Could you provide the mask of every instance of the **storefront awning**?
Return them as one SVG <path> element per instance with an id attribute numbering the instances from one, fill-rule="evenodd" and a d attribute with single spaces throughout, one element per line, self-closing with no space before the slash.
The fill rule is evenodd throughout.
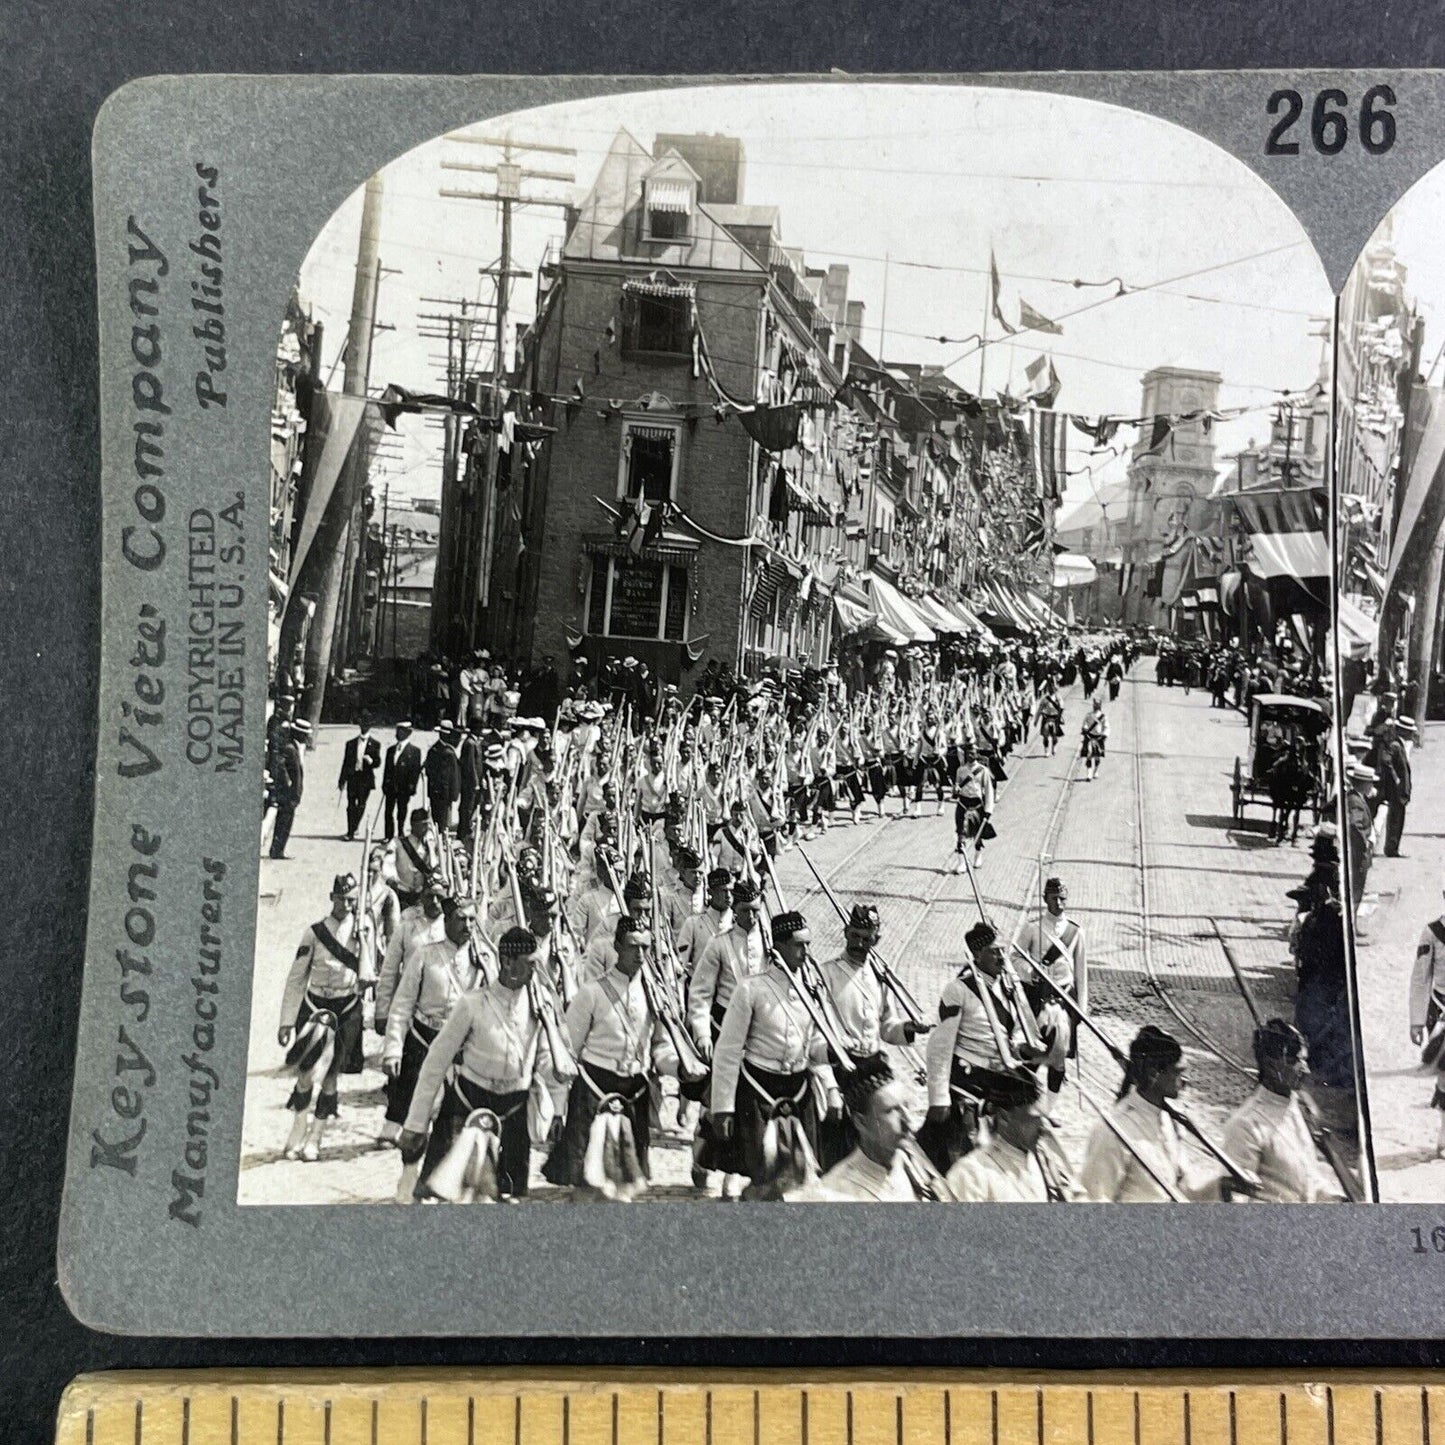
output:
<path id="1" fill-rule="evenodd" d="M 925 594 L 917 598 L 908 599 L 911 605 L 931 627 L 938 631 L 950 633 L 960 633 L 967 630 L 961 620 L 950 612 L 945 604 L 931 594 Z"/>
<path id="2" fill-rule="evenodd" d="M 870 599 L 878 616 L 888 627 L 904 636 L 910 642 L 926 643 L 938 640 L 935 631 L 913 605 L 890 582 L 870 573 L 864 580 Z"/>
<path id="3" fill-rule="evenodd" d="M 1082 555 L 1071 553 L 1065 553 L 1055 556 L 1052 583 L 1053 588 L 1060 589 L 1089 585 L 1097 578 L 1097 570 L 1092 560 Z"/>
<path id="4" fill-rule="evenodd" d="M 894 645 L 906 645 L 909 639 L 901 633 L 887 626 L 869 607 L 854 602 L 835 592 L 833 600 L 839 623 L 839 631 L 844 634 L 858 634 L 870 639 L 886 641 Z"/>
<path id="5" fill-rule="evenodd" d="M 1347 597 L 1339 595 L 1336 600 L 1338 628 L 1342 654 L 1352 659 L 1365 659 L 1375 655 L 1378 635 L 1378 623 Z"/>

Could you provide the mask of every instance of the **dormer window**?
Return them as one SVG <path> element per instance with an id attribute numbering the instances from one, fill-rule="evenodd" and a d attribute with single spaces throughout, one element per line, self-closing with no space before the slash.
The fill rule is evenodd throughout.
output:
<path id="1" fill-rule="evenodd" d="M 646 182 L 644 200 L 644 239 L 670 242 L 686 240 L 692 236 L 692 219 L 695 203 L 695 186 L 687 179 L 668 176 L 652 177 Z"/>

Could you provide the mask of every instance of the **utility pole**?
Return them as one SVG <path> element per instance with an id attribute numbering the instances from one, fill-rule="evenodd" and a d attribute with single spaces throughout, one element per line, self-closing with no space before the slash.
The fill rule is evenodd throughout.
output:
<path id="1" fill-rule="evenodd" d="M 433 590 L 431 644 L 434 652 L 451 652 L 456 642 L 452 628 L 453 614 L 462 615 L 460 600 L 465 596 L 465 562 L 468 552 L 468 517 L 462 504 L 460 450 L 464 432 L 460 417 L 448 411 L 440 419 L 443 435 L 441 509 L 437 566 Z M 467 391 L 471 375 L 472 341 L 484 307 L 478 301 L 423 296 L 422 303 L 453 309 L 419 314 L 419 320 L 427 324 L 419 331 L 422 336 L 446 341 L 445 394 L 454 401 L 468 400 Z"/>
<path id="2" fill-rule="evenodd" d="M 512 218 L 514 205 L 567 208 L 571 201 L 522 193 L 524 181 L 574 182 L 574 173 L 525 168 L 518 153 L 543 153 L 574 157 L 577 151 L 570 147 L 516 140 L 510 133 L 500 138 L 453 132 L 447 139 L 501 150 L 501 159 L 494 164 L 443 160 L 441 168 L 495 176 L 495 191 L 481 192 L 443 188 L 440 193 L 445 198 L 477 200 L 495 204 L 499 212 L 500 254 L 495 273 L 495 332 L 489 417 L 498 424 L 504 408 L 503 381 L 506 371 L 506 348 L 510 282 L 514 277 L 530 274 L 512 269 Z M 467 528 L 472 541 L 469 558 L 456 555 L 453 582 L 465 580 L 468 585 L 452 592 L 447 610 L 460 612 L 469 650 L 477 645 L 484 615 L 490 623 L 490 599 L 500 457 L 500 434 L 495 424 L 488 437 L 485 473 L 478 494 L 470 500 L 475 527 Z M 503 638 L 493 638 L 500 648 Z M 448 530 L 463 533 L 455 525 Z"/>
<path id="3" fill-rule="evenodd" d="M 333 667 L 338 618 L 347 575 L 348 537 L 365 482 L 366 435 L 360 429 L 314 539 L 312 548 L 324 561 L 305 653 L 306 691 L 297 712 L 315 727 L 320 722 L 328 678 Z M 378 252 L 383 194 L 383 179 L 379 172 L 366 182 L 360 228 L 350 323 L 344 350 L 343 391 L 348 396 L 366 398 L 381 265 Z M 364 415 L 360 426 L 369 424 Z"/>

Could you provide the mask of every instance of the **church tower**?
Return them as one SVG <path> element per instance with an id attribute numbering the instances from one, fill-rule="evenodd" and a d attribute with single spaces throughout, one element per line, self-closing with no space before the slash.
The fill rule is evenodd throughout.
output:
<path id="1" fill-rule="evenodd" d="M 1121 548 L 1127 582 L 1123 598 L 1123 622 L 1168 627 L 1170 605 L 1178 594 L 1188 550 L 1171 558 L 1165 555 L 1184 532 L 1202 530 L 1209 497 L 1216 483 L 1214 445 L 1208 413 L 1216 412 L 1221 378 L 1218 373 L 1164 366 L 1150 371 L 1142 378 L 1141 426 L 1128 471 L 1128 524 Z"/>

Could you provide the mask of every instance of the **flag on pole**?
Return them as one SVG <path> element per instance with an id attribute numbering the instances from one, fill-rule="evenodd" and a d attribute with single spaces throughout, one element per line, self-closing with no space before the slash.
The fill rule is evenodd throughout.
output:
<path id="1" fill-rule="evenodd" d="M 1001 310 L 1001 284 L 995 256 L 991 246 L 990 255 L 990 294 L 992 315 L 1006 334 L 1015 334 L 1017 329 L 1006 320 Z"/>
<path id="2" fill-rule="evenodd" d="M 1057 399 L 1062 384 L 1050 356 L 1040 355 L 1026 366 L 1027 396 L 1041 407 L 1051 407 Z"/>
<path id="3" fill-rule="evenodd" d="M 1020 297 L 1020 327 L 1024 330 L 1030 330 L 1057 335 L 1063 335 L 1063 329 L 1060 324 L 1044 315 L 1031 306 L 1026 300 Z"/>

